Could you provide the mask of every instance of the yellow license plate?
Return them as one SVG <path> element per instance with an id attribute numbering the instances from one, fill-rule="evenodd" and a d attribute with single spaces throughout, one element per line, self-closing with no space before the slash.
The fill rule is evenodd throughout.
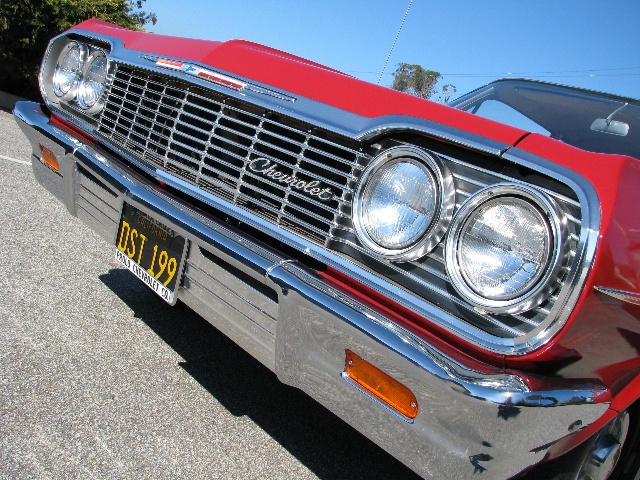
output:
<path id="1" fill-rule="evenodd" d="M 176 304 L 176 290 L 179 285 L 187 246 L 185 238 L 149 215 L 126 203 L 123 208 L 116 239 L 115 259 L 133 273 L 163 299 L 170 304 Z"/>

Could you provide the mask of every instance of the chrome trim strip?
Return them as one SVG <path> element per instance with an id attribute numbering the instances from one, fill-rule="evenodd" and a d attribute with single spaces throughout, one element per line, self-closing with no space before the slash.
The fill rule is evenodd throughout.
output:
<path id="1" fill-rule="evenodd" d="M 267 269 L 265 273 L 265 279 L 268 279 L 276 268 L 279 268 L 284 267 L 285 264 L 290 263 L 295 263 L 295 260 L 289 259 L 284 259 L 286 260 L 282 260 L 276 264 L 274 264 Z"/>
<path id="2" fill-rule="evenodd" d="M 636 305 L 640 305 L 640 293 L 622 290 L 614 289 L 606 287 L 598 286 L 593 287 L 595 290 L 610 296 L 624 302 Z"/>
<path id="3" fill-rule="evenodd" d="M 492 140 L 428 120 L 400 115 L 389 115 L 372 119 L 364 129 L 357 133 L 356 140 L 363 142 L 368 142 L 388 134 L 407 133 L 415 133 L 428 136 L 491 155 L 499 156 L 507 150 L 510 145 Z"/>

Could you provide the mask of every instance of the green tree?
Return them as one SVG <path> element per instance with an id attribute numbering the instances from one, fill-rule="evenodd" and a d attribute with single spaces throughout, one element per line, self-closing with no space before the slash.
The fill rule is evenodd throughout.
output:
<path id="1" fill-rule="evenodd" d="M 396 70 L 392 75 L 394 79 L 392 85 L 393 89 L 426 99 L 433 99 L 445 104 L 457 90 L 455 86 L 451 84 L 444 85 L 438 88 L 438 82 L 443 78 L 439 72 L 425 69 L 419 65 L 415 64 L 399 63 Z"/>
<path id="2" fill-rule="evenodd" d="M 130 29 L 141 30 L 147 23 L 156 24 L 156 15 L 142 10 L 143 0 L 0 0 L 0 90 L 33 99 L 40 99 L 37 76 L 41 60 L 49 40 L 54 36 L 80 22 L 90 18 L 98 18 Z"/>
<path id="3" fill-rule="evenodd" d="M 457 92 L 457 88 L 452 84 L 448 84 L 440 86 L 440 91 L 437 97 L 436 96 L 436 101 L 443 103 L 448 103 L 451 99 L 453 95 Z"/>

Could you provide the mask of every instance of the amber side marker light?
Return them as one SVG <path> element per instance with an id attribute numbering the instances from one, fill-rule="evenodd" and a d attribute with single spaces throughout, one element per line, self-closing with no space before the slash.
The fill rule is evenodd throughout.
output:
<path id="1" fill-rule="evenodd" d="M 418 406 L 416 397 L 410 389 L 372 364 L 366 361 L 350 350 L 346 350 L 345 373 L 349 380 L 361 388 L 366 392 L 396 412 L 408 419 L 412 420 L 417 416 L 418 410 Z"/>
<path id="2" fill-rule="evenodd" d="M 41 150 L 41 158 L 42 162 L 49 166 L 53 170 L 57 172 L 59 171 L 59 164 L 57 159 L 55 155 L 51 150 L 47 148 L 42 145 L 39 145 Z"/>

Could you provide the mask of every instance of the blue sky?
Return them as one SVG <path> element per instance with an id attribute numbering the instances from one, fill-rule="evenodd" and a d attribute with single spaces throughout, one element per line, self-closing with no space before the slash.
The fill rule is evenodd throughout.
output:
<path id="1" fill-rule="evenodd" d="M 640 0 L 634 0 L 457 0 L 414 0 L 380 83 L 389 86 L 392 81 L 392 73 L 399 62 L 416 63 L 443 74 L 442 82 L 456 85 L 459 95 L 501 77 L 526 77 L 613 93 L 640 99 Z M 147 28 L 155 33 L 214 40 L 244 39 L 274 47 L 341 70 L 366 81 L 377 83 L 395 37 L 409 4 L 408 0 L 147 0 L 143 9 L 157 13 L 158 23 Z"/>

